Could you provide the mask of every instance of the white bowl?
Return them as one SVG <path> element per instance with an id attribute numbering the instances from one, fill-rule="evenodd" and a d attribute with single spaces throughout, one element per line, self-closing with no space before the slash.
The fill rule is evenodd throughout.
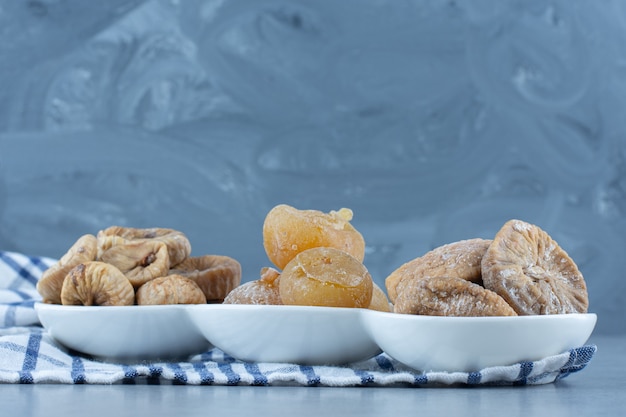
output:
<path id="1" fill-rule="evenodd" d="M 362 311 L 363 325 L 380 348 L 393 358 L 414 369 L 424 371 L 477 371 L 487 367 L 511 365 L 523 361 L 533 361 L 565 352 L 569 349 L 582 346 L 587 341 L 595 326 L 597 318 L 595 314 L 570 314 L 510 317 L 443 317 L 408 315 L 366 310 Z"/>
<path id="2" fill-rule="evenodd" d="M 162 306 L 70 306 L 36 303 L 35 308 L 42 324 L 54 339 L 66 347 L 100 359 L 122 362 L 183 359 L 210 349 L 211 345 L 196 329 L 190 322 L 183 306 L 172 305 Z"/>
<path id="3" fill-rule="evenodd" d="M 365 330 L 361 323 L 361 309 L 325 307 L 256 305 L 215 304 L 188 306 L 187 311 L 198 329 L 212 344 L 231 356 L 244 361 L 296 363 L 306 365 L 339 365 L 368 359 L 380 353 L 380 349 Z"/>

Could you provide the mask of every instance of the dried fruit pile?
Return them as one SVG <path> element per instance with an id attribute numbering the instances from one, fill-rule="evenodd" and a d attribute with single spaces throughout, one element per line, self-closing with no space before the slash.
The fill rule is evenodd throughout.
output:
<path id="1" fill-rule="evenodd" d="M 588 308 L 588 297 L 586 283 L 576 264 L 551 237 L 537 226 L 518 220 L 510 220 L 498 231 L 493 240 L 473 239 L 453 243 L 439 247 L 399 267 L 386 278 L 385 284 L 395 313 L 446 316 L 505 316 L 586 313 Z"/>
<path id="2" fill-rule="evenodd" d="M 383 290 L 374 283 L 371 276 L 363 263 L 365 251 L 365 243 L 363 237 L 350 223 L 353 214 L 351 210 L 345 208 L 327 213 L 315 210 L 300 210 L 284 204 L 275 207 L 267 214 L 263 227 L 263 237 L 264 247 L 269 259 L 278 269 L 267 267 L 262 269 L 260 279 L 242 284 L 229 293 L 224 302 L 234 304 L 265 304 L 369 308 L 384 311 L 390 311 L 389 302 Z"/>
<path id="3" fill-rule="evenodd" d="M 107 306 L 120 305 L 193 304 L 222 301 L 231 290 L 239 285 L 241 280 L 241 266 L 236 260 L 226 256 L 212 255 L 192 257 L 190 242 L 183 233 L 172 229 L 156 228 L 141 229 L 126 227 L 113 226 L 98 232 L 96 236 L 89 234 L 80 237 L 63 257 L 54 265 L 45 271 L 36 288 L 46 303 L 69 305 L 94 305 Z"/>

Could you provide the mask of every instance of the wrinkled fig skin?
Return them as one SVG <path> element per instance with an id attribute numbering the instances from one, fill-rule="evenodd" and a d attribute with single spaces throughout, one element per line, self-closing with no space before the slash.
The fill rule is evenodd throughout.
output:
<path id="1" fill-rule="evenodd" d="M 279 287 L 280 279 L 280 272 L 271 267 L 265 267 L 261 269 L 260 278 L 257 280 L 247 282 L 233 289 L 226 297 L 223 302 L 225 304 L 239 304 L 262 305 L 283 305 L 282 301 L 280 297 Z"/>
<path id="2" fill-rule="evenodd" d="M 98 232 L 97 236 L 99 241 L 99 246 L 102 252 L 109 248 L 118 244 L 122 244 L 140 242 L 154 240 L 162 242 L 167 246 L 170 263 L 172 267 L 181 262 L 189 256 L 191 252 L 191 244 L 187 237 L 181 232 L 176 230 L 164 228 L 136 228 L 116 226 L 112 226 Z M 109 239 L 112 237 L 116 237 L 121 239 Z"/>
<path id="3" fill-rule="evenodd" d="M 207 301 L 205 295 L 195 282 L 185 277 L 178 275 L 169 275 L 169 276 L 157 278 L 146 283 L 139 288 L 136 293 L 136 301 L 138 305 L 160 305 L 183 304 L 205 304 Z"/>
<path id="4" fill-rule="evenodd" d="M 516 312 L 508 305 L 504 299 L 495 293 L 467 280 L 455 277 L 442 277 L 427 277 L 409 282 L 398 295 L 394 308 L 394 313 L 406 314 L 461 317 L 499 316 L 517 316 Z"/>
<path id="5" fill-rule="evenodd" d="M 76 266 L 68 273 L 67 277 L 64 281 L 61 292 L 61 300 L 63 305 L 106 306 L 119 306 L 134 305 L 135 295 L 133 287 L 123 273 L 113 266 L 102 262 L 93 261 L 80 264 Z"/>
<path id="6" fill-rule="evenodd" d="M 90 234 L 86 234 L 79 238 L 69 250 L 66 254 L 61 257 L 59 261 L 43 273 L 41 278 L 37 284 L 37 289 L 42 298 L 44 303 L 61 304 L 61 291 L 65 277 L 76 265 L 95 260 L 97 253 L 97 240 L 95 236 Z"/>
<path id="7" fill-rule="evenodd" d="M 111 264 L 120 270 L 128 279 L 135 288 L 137 288 L 149 281 L 153 279 L 167 275 L 170 267 L 168 251 L 167 246 L 162 242 L 155 240 L 129 243 L 124 245 L 114 246 L 102 253 L 100 261 Z"/>
<path id="8" fill-rule="evenodd" d="M 229 293 L 241 283 L 242 271 L 240 263 L 231 257 L 219 255 L 206 255 L 197 257 L 189 257 L 170 270 L 169 274 L 181 275 L 194 281 L 202 290 L 205 295 L 208 302 L 222 302 Z"/>
<path id="9" fill-rule="evenodd" d="M 394 303 L 398 294 L 402 291 L 402 287 L 412 280 L 425 277 L 446 276 L 452 276 L 461 278 L 478 284 L 482 284 L 481 269 L 482 258 L 492 240 L 476 238 L 450 243 L 436 248 L 419 257 L 404 264 L 391 273 L 385 280 L 385 284 L 390 300 Z"/>
<path id="10" fill-rule="evenodd" d="M 500 229 L 482 260 L 483 280 L 485 287 L 497 293 L 505 299 L 519 315 L 535 315 L 581 313 L 586 313 L 588 308 L 588 295 L 585 281 L 577 266 L 564 250 L 545 232 L 536 226 L 519 220 L 510 220 Z"/>

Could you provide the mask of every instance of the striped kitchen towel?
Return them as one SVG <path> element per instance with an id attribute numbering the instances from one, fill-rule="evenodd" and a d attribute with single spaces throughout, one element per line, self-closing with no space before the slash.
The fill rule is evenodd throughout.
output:
<path id="1" fill-rule="evenodd" d="M 0 252 L 0 383 L 28 383 L 102 384 L 129 383 L 211 385 L 291 385 L 314 386 L 412 386 L 418 387 L 464 385 L 534 385 L 552 383 L 585 368 L 596 352 L 596 345 L 584 346 L 533 362 L 524 362 L 508 366 L 490 367 L 477 372 L 421 372 L 405 366 L 384 353 L 367 360 L 344 366 L 309 366 L 287 363 L 253 363 L 240 361 L 215 348 L 187 359 L 183 362 L 142 362 L 127 364 L 104 362 L 72 351 L 57 343 L 39 324 L 33 305 L 40 298 L 35 289 L 36 283 L 44 270 L 56 261 L 52 259 L 28 256 L 11 252 Z"/>

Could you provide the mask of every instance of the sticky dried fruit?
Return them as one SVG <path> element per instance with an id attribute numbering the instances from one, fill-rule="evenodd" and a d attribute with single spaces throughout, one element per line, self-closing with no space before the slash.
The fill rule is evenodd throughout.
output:
<path id="1" fill-rule="evenodd" d="M 63 283 L 61 294 L 61 301 L 63 305 L 108 306 L 122 306 L 134 304 L 135 295 L 133 287 L 123 273 L 113 266 L 102 262 L 93 261 L 80 264 L 74 267 L 68 274 Z"/>
<path id="2" fill-rule="evenodd" d="M 367 308 L 371 303 L 373 287 L 373 281 L 365 266 L 356 258 L 340 250 L 326 247 L 315 247 L 299 253 L 284 267 L 280 279 L 280 295 L 284 305 L 299 305 Z"/>
<path id="3" fill-rule="evenodd" d="M 176 230 L 165 228 L 137 228 L 116 226 L 112 226 L 97 233 L 99 252 L 100 255 L 113 246 L 141 242 L 148 240 L 156 240 L 164 243 L 167 247 L 170 264 L 174 266 L 181 262 L 189 256 L 191 252 L 191 245 L 187 237 L 181 232 Z"/>
<path id="4" fill-rule="evenodd" d="M 241 283 L 241 267 L 240 263 L 231 257 L 219 255 L 205 255 L 197 257 L 189 257 L 168 272 L 171 274 L 175 274 L 184 276 L 194 281 L 201 289 L 205 295 L 208 302 L 220 302 L 236 287 Z"/>
<path id="5" fill-rule="evenodd" d="M 72 246 L 67 253 L 62 256 L 59 261 L 46 270 L 37 284 L 37 289 L 42 298 L 44 303 L 61 304 L 61 291 L 65 277 L 76 265 L 95 260 L 97 253 L 97 240 L 95 235 L 87 234 L 80 237 Z"/>
<path id="6" fill-rule="evenodd" d="M 395 299 L 401 291 L 402 286 L 414 279 L 439 276 L 450 277 L 456 277 L 480 284 L 482 280 L 481 263 L 482 259 L 492 240 L 476 238 L 447 244 L 436 248 L 423 255 L 404 264 L 391 273 L 385 280 L 385 284 L 390 300 L 395 303 Z"/>
<path id="7" fill-rule="evenodd" d="M 503 297 L 519 315 L 533 315 L 579 313 L 588 312 L 588 297 L 586 283 L 576 264 L 560 246 L 544 231 L 537 226 L 520 220 L 510 220 L 498 231 L 482 260 L 483 285 Z"/>
<path id="8" fill-rule="evenodd" d="M 387 312 L 391 312 L 391 307 L 388 299 L 384 292 L 375 282 L 373 285 L 372 299 L 368 308 L 374 310 Z"/>
<path id="9" fill-rule="evenodd" d="M 188 278 L 178 275 L 170 275 L 168 276 L 156 278 L 142 285 L 136 292 L 136 301 L 138 305 L 158 305 L 181 304 L 206 304 L 206 297 L 202 291 L 195 282 Z"/>
<path id="10" fill-rule="evenodd" d="M 260 279 L 247 282 L 232 290 L 226 297 L 223 302 L 225 304 L 241 304 L 264 305 L 282 305 L 279 288 L 280 274 L 276 269 L 270 267 L 266 267 L 261 270 Z"/>
<path id="11" fill-rule="evenodd" d="M 469 281 L 455 277 L 433 277 L 414 280 L 408 283 L 398 295 L 394 307 L 394 312 L 402 314 L 473 317 L 478 316 L 516 316 L 515 311 L 497 294 Z"/>
<path id="12" fill-rule="evenodd" d="M 123 273 L 135 288 L 139 287 L 152 279 L 168 275 L 170 267 L 168 248 L 163 242 L 156 240 L 143 240 L 130 243 L 117 245 L 110 248 L 101 254 L 100 261 L 113 265 Z"/>
<path id="13" fill-rule="evenodd" d="M 327 213 L 315 210 L 300 210 L 284 204 L 275 207 L 267 213 L 263 226 L 263 241 L 264 247 L 270 261 L 280 269 L 284 269 L 288 262 L 301 252 L 314 247 L 329 247 L 341 250 L 351 255 L 362 262 L 364 258 L 365 244 L 363 237 L 350 223 L 353 214 L 350 209 L 345 208 Z"/>

